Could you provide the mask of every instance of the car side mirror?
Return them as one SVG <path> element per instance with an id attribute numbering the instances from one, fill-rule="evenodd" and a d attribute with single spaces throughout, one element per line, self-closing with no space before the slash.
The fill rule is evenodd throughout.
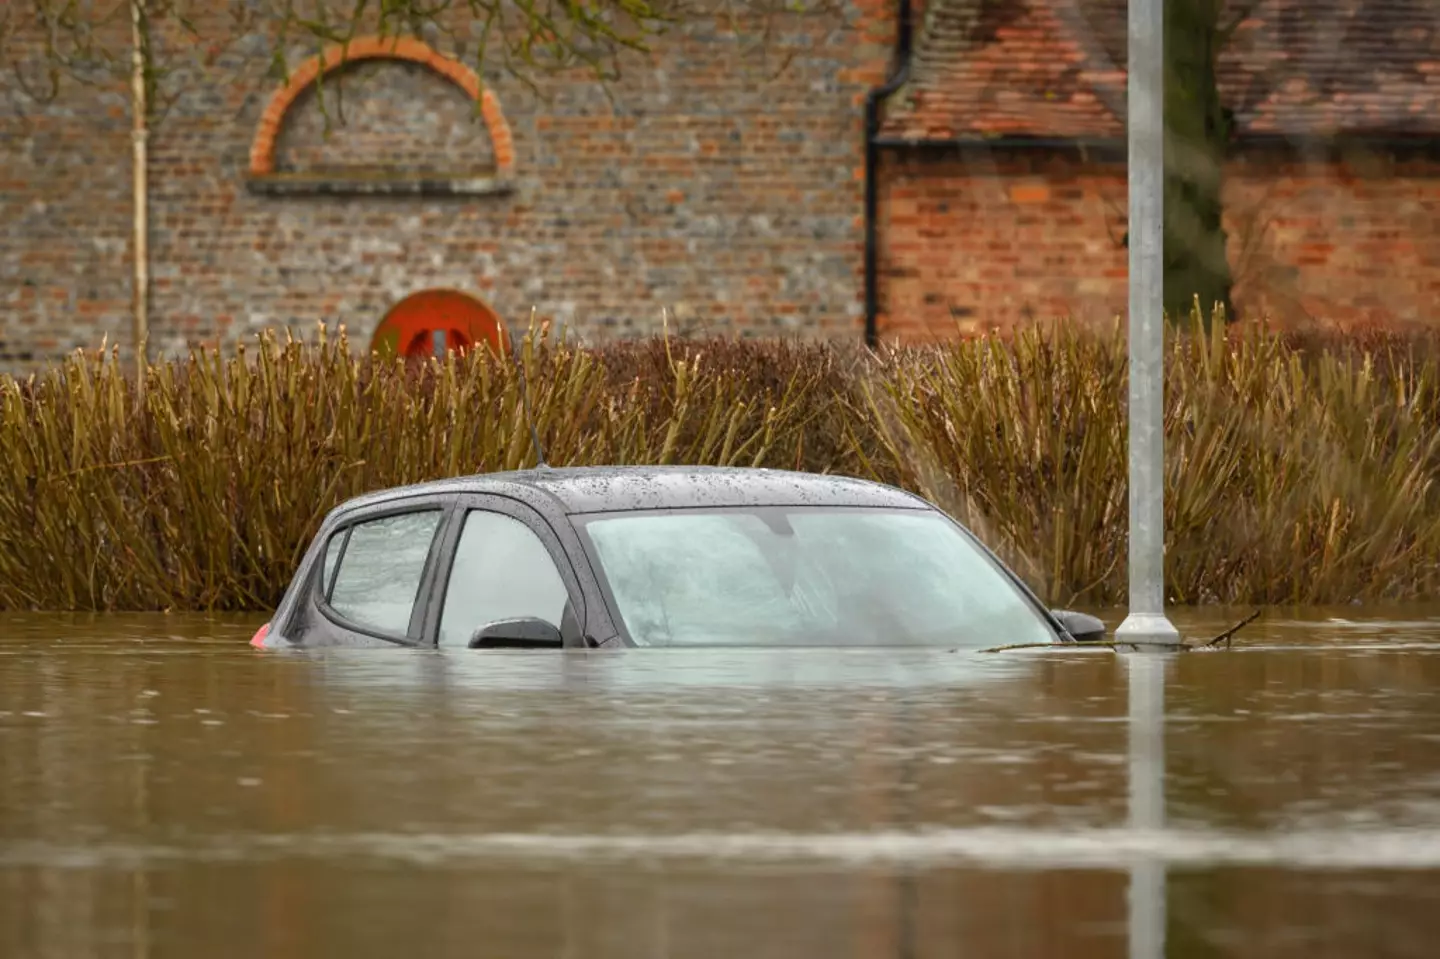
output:
<path id="1" fill-rule="evenodd" d="M 1061 609 L 1051 611 L 1052 615 L 1077 642 L 1096 642 L 1104 640 L 1106 636 L 1106 628 L 1104 622 L 1094 616 L 1074 611 Z"/>
<path id="2" fill-rule="evenodd" d="M 562 634 L 556 626 L 540 618 L 516 618 L 489 623 L 476 630 L 468 644 L 469 649 L 488 648 L 561 648 L 563 644 Z"/>

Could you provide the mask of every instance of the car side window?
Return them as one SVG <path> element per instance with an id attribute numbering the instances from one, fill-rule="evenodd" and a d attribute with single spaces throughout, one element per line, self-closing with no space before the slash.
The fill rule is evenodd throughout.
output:
<path id="1" fill-rule="evenodd" d="M 429 551 L 443 512 L 436 508 L 385 516 L 353 525 L 335 574 L 328 603 L 336 612 L 357 624 L 394 636 L 404 636 L 407 632 Z"/>
<path id="2" fill-rule="evenodd" d="M 503 619 L 538 618 L 560 627 L 569 596 L 554 559 L 542 539 L 523 522 L 505 514 L 476 509 L 467 513 L 456 549 L 443 603 L 438 644 L 466 647 L 477 628 Z"/>

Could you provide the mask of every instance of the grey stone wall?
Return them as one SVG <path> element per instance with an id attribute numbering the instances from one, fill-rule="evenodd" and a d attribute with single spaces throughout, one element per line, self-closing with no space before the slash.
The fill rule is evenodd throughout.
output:
<path id="1" fill-rule="evenodd" d="M 365 341 L 386 310 L 408 294 L 437 286 L 469 291 L 488 301 L 512 325 L 524 326 L 532 311 L 590 339 L 658 331 L 663 308 L 686 330 L 860 335 L 862 97 L 888 58 L 888 31 L 857 32 L 852 15 L 782 24 L 767 52 L 712 22 L 695 22 L 625 63 L 624 77 L 606 90 L 583 75 L 538 76 L 535 90 L 495 69 L 485 74 L 515 134 L 516 182 L 510 194 L 442 197 L 257 195 L 247 188 L 249 153 L 261 114 L 281 82 L 269 69 L 270 37 L 240 36 L 216 52 L 170 45 L 172 102 L 157 123 L 151 143 L 152 346 L 157 353 L 180 354 L 191 344 L 231 341 L 269 326 L 302 331 L 344 322 L 354 339 Z M 25 104 L 37 121 L 27 132 L 5 117 L 10 146 L 0 206 L 0 367 L 13 370 L 109 338 L 129 342 L 129 123 L 122 79 L 105 92 L 71 87 L 52 105 Z M 470 102 L 456 86 L 421 66 L 379 60 L 345 68 L 343 113 L 335 109 L 328 137 L 312 94 L 293 103 L 278 141 L 279 167 L 397 165 L 419 171 L 470 168 L 488 162 L 489 139 Z M 0 77 L 7 103 L 24 97 Z M 295 50 L 292 68 L 311 50 Z"/>

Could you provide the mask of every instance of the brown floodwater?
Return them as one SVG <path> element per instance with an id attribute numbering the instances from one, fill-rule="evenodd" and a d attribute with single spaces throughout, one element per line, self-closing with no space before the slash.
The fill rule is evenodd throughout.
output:
<path id="1" fill-rule="evenodd" d="M 1440 607 L 1272 611 L 1240 632 L 1233 650 L 1154 657 L 1095 650 L 997 653 L 899 650 L 525 652 L 346 650 L 259 653 L 245 644 L 261 618 L 0 616 L 0 957 L 46 957 L 556 957 L 825 957 L 1433 957 L 1440 925 Z M 1212 636 L 1245 610 L 1175 611 L 1187 638 Z"/>

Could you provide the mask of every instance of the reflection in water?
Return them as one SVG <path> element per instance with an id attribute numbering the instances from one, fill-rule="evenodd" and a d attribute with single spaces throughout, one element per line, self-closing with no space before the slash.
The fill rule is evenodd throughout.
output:
<path id="1" fill-rule="evenodd" d="M 1440 621 L 1409 610 L 1370 630 L 1354 609 L 1273 615 L 1247 629 L 1236 652 L 1157 657 L 1079 651 L 1002 654 L 841 650 L 595 653 L 336 651 L 267 655 L 244 646 L 257 619 L 3 617 L 0 630 L 0 954 L 6 957 L 177 956 L 462 956 L 829 957 L 1428 956 L 1440 874 Z M 1218 609 L 1179 624 L 1189 637 L 1211 634 L 1238 617 Z M 1128 721 L 1163 709 L 1165 724 Z"/>
<path id="2" fill-rule="evenodd" d="M 1142 652 L 1128 656 L 1128 767 L 1129 827 L 1135 833 L 1157 833 L 1164 828 L 1165 797 L 1164 766 L 1164 694 L 1166 674 L 1170 656 Z M 1145 858 L 1131 866 L 1128 894 L 1130 959 L 1157 959 L 1165 955 L 1165 865 L 1153 858 Z"/>

